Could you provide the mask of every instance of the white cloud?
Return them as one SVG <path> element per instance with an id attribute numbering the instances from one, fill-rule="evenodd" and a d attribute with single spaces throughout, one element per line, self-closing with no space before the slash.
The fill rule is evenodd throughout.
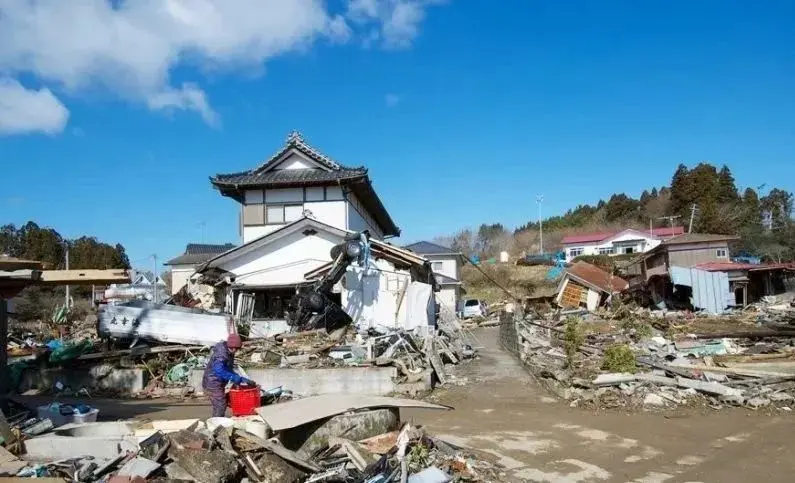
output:
<path id="1" fill-rule="evenodd" d="M 259 67 L 276 56 L 306 50 L 318 41 L 345 42 L 357 36 L 372 36 L 376 32 L 382 44 L 391 47 L 406 47 L 416 36 L 427 6 L 440 0 L 349 0 L 344 12 L 329 11 L 326 0 L 0 0 L 0 76 L 15 77 L 23 73 L 31 75 L 48 87 L 79 96 L 99 87 L 132 102 L 141 102 L 153 110 L 174 109 L 196 111 L 211 125 L 220 122 L 204 91 L 191 79 L 174 80 L 176 69 L 185 65 L 226 71 Z"/>
<path id="2" fill-rule="evenodd" d="M 348 7 L 348 17 L 357 24 L 364 25 L 374 23 L 381 28 L 371 30 L 369 36 L 365 38 L 365 42 L 369 43 L 376 39 L 380 38 L 384 46 L 392 48 L 404 48 L 409 47 L 418 34 L 420 25 L 426 14 L 426 9 L 430 6 L 442 4 L 446 0 L 349 0 Z"/>
<path id="3" fill-rule="evenodd" d="M 397 94 L 388 93 L 385 97 L 385 103 L 387 107 L 393 107 L 397 106 L 400 102 L 400 98 Z"/>
<path id="4" fill-rule="evenodd" d="M 69 112 L 59 99 L 55 97 L 49 89 L 45 88 L 38 90 L 25 88 L 22 84 L 14 79 L 0 77 L 0 135 L 14 135 L 41 132 L 48 134 L 56 134 L 62 132 L 68 120 Z"/>
<path id="5" fill-rule="evenodd" d="M 153 109 L 168 109 L 193 110 L 199 113 L 207 124 L 214 126 L 219 123 L 219 117 L 209 105 L 205 92 L 193 84 L 185 83 L 181 89 L 168 88 L 167 90 L 152 96 L 148 100 L 148 106 Z"/>

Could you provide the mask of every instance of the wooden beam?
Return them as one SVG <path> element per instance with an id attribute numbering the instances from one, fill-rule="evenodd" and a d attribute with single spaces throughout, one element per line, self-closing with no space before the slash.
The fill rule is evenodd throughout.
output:
<path id="1" fill-rule="evenodd" d="M 128 271 L 121 269 L 111 269 L 107 270 L 95 269 L 88 269 L 84 270 L 45 270 L 41 272 L 41 284 L 48 285 L 102 285 L 114 283 L 128 283 L 131 281 Z"/>

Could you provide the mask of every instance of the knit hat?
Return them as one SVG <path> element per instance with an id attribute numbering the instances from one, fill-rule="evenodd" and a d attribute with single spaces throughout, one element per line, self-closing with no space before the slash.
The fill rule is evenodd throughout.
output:
<path id="1" fill-rule="evenodd" d="M 241 337 L 237 334 L 230 334 L 227 339 L 227 347 L 230 348 L 241 348 L 242 346 L 242 341 Z"/>

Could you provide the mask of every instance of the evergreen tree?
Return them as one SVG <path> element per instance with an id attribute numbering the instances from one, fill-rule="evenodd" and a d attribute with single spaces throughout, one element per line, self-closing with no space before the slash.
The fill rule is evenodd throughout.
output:
<path id="1" fill-rule="evenodd" d="M 739 201 L 739 197 L 733 176 L 729 168 L 724 164 L 718 174 L 717 200 L 722 203 L 735 203 Z"/>

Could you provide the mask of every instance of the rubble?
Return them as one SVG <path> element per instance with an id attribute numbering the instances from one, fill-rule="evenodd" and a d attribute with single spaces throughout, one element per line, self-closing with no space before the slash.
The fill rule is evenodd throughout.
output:
<path id="1" fill-rule="evenodd" d="M 688 312 L 669 312 L 634 309 L 620 305 L 609 310 L 569 314 L 558 312 L 503 315 L 515 328 L 518 356 L 547 388 L 573 406 L 603 408 L 618 407 L 648 410 L 693 405 L 699 405 L 715 409 L 736 406 L 757 410 L 768 408 L 787 411 L 795 398 L 795 330 L 781 322 L 780 313 L 789 311 L 778 298 L 767 303 L 759 303 L 747 310 L 719 316 L 694 315 Z M 769 317 L 777 317 L 774 324 Z"/>
<path id="2" fill-rule="evenodd" d="M 56 434 L 31 438 L 23 443 L 28 452 L 22 459 L 7 451 L 0 454 L 0 470 L 9 476 L 46 478 L 51 477 L 83 482 L 157 481 L 166 478 L 203 482 L 230 482 L 249 481 L 282 483 L 303 482 L 358 482 L 395 481 L 433 482 L 452 481 L 499 481 L 504 468 L 478 459 L 472 454 L 456 448 L 426 433 L 422 427 L 394 420 L 385 426 L 361 424 L 367 428 L 357 434 L 350 431 L 351 426 L 329 424 L 336 419 L 357 417 L 376 420 L 368 415 L 404 407 L 421 407 L 453 409 L 411 400 L 364 397 L 331 395 L 307 400 L 288 401 L 259 409 L 266 416 L 258 421 L 269 422 L 278 428 L 271 439 L 264 439 L 245 430 L 246 422 L 256 417 L 232 418 L 232 427 L 220 425 L 211 431 L 207 421 L 153 422 L 151 426 L 171 429 L 151 432 L 142 423 L 128 422 L 74 424 Z M 33 463 L 31 450 L 39 440 L 57 439 L 59 446 L 72 448 L 69 456 L 47 456 L 40 453 Z M 107 442 L 120 437 L 129 443 L 121 446 Z M 301 441 L 316 441 L 311 447 L 302 446 Z M 322 431 L 327 432 L 323 438 L 315 437 Z"/>

